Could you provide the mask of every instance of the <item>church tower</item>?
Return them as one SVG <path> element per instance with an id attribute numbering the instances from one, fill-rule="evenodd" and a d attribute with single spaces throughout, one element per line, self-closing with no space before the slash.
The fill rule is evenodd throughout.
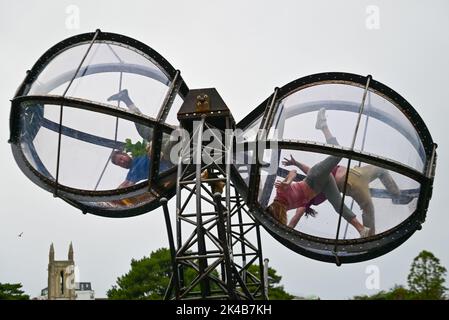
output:
<path id="1" fill-rule="evenodd" d="M 68 260 L 74 262 L 74 259 L 73 246 L 71 241 L 69 248 L 68 256 Z"/>
<path id="2" fill-rule="evenodd" d="M 75 284 L 74 261 L 74 256 L 72 243 L 70 243 L 68 254 L 68 260 L 63 260 L 59 261 L 55 260 L 55 254 L 53 242 L 50 247 L 49 255 L 48 276 L 48 300 L 71 300 L 75 299 Z"/>

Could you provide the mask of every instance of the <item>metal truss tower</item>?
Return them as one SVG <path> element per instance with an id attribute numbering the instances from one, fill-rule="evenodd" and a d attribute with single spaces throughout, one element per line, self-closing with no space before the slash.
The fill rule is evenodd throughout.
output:
<path id="1" fill-rule="evenodd" d="M 172 258 L 173 274 L 166 295 L 166 299 L 245 299 L 250 300 L 264 298 L 263 264 L 259 223 L 254 219 L 244 201 L 231 183 L 232 133 L 235 123 L 228 109 L 215 89 L 190 90 L 177 116 L 185 133 L 181 134 L 182 146 L 178 163 L 176 199 L 176 245 L 174 240 L 166 200 L 162 201 L 166 219 Z M 248 270 L 253 264 L 258 267 Z"/>

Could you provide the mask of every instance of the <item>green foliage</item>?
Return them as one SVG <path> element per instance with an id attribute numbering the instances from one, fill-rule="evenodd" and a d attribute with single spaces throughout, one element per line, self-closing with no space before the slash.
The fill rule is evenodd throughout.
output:
<path id="1" fill-rule="evenodd" d="M 378 293 L 370 296 L 366 295 L 362 296 L 356 296 L 352 299 L 359 300 L 436 300 L 445 299 L 445 293 L 447 289 L 444 286 L 446 272 L 446 268 L 440 265 L 440 261 L 430 252 L 424 250 L 413 260 L 408 277 L 408 289 L 403 286 L 396 285 L 391 289 L 387 291 L 381 291 Z"/>
<path id="2" fill-rule="evenodd" d="M 269 300 L 290 300 L 294 298 L 294 296 L 290 294 L 285 291 L 283 286 L 278 284 L 281 282 L 282 276 L 278 275 L 276 270 L 270 267 L 268 269 L 268 294 Z M 260 274 L 259 270 L 260 270 L 258 265 L 251 265 L 248 269 L 248 271 L 258 278 L 260 279 L 259 274 Z"/>
<path id="3" fill-rule="evenodd" d="M 4 284 L 0 283 L 0 300 L 29 300 L 29 296 L 25 294 L 23 290 L 21 290 L 23 284 L 19 283 L 15 284 L 4 283 Z"/>
<path id="4" fill-rule="evenodd" d="M 132 158 L 135 158 L 147 154 L 147 148 L 148 144 L 143 138 L 141 142 L 139 141 L 135 142 L 137 143 L 132 143 L 131 139 L 126 139 L 125 142 L 124 152 L 129 153 L 130 153 Z"/>
<path id="5" fill-rule="evenodd" d="M 163 248 L 151 253 L 150 257 L 145 257 L 140 260 L 131 260 L 131 270 L 126 274 L 117 279 L 117 285 L 114 285 L 107 293 L 108 299 L 142 299 L 153 300 L 162 299 L 169 282 L 169 278 L 171 274 L 171 267 L 170 254 L 168 249 Z"/>
<path id="6" fill-rule="evenodd" d="M 107 293 L 108 299 L 129 300 L 159 300 L 164 298 L 165 292 L 169 284 L 169 280 L 171 275 L 171 260 L 169 248 L 162 248 L 150 253 L 150 257 L 145 257 L 139 260 L 131 260 L 131 270 L 124 275 L 117 278 L 117 281 Z M 269 276 L 269 298 L 273 300 L 289 300 L 294 297 L 287 293 L 282 286 L 279 285 L 282 277 L 277 274 L 276 270 L 269 268 L 268 274 Z M 198 274 L 194 269 L 185 267 L 184 272 L 185 283 L 189 285 Z M 259 270 L 258 266 L 252 265 L 247 271 L 259 278 Z M 219 288 L 216 282 L 210 280 L 210 286 L 212 291 L 218 290 Z M 218 272 L 215 269 L 210 276 L 220 278 Z M 200 285 L 198 284 L 191 290 L 195 292 L 200 292 Z"/>
<path id="7" fill-rule="evenodd" d="M 160 300 L 164 298 L 165 292 L 169 284 L 169 280 L 171 275 L 171 259 L 169 249 L 165 248 L 161 248 L 151 253 L 149 257 L 145 257 L 139 260 L 131 260 L 131 270 L 126 274 L 117 279 L 117 285 L 113 285 L 111 289 L 107 293 L 108 299 L 125 300 Z M 191 283 L 198 273 L 192 268 L 185 267 L 184 270 L 184 277 L 187 284 Z M 213 281 L 211 284 L 211 291 L 219 288 Z M 193 291 L 200 291 L 200 286 L 198 285 L 193 288 Z M 212 275 L 218 278 L 218 274 L 215 270 Z"/>
<path id="8" fill-rule="evenodd" d="M 352 299 L 357 300 L 413 300 L 417 299 L 415 295 L 411 291 L 406 288 L 405 287 L 396 285 L 391 289 L 387 291 L 380 291 L 380 292 L 370 296 L 368 295 L 358 296 L 356 296 Z"/>
<path id="9" fill-rule="evenodd" d="M 445 293 L 447 289 L 444 286 L 446 271 L 446 267 L 441 266 L 439 258 L 437 258 L 430 252 L 423 250 L 413 261 L 408 278 L 408 284 L 411 292 L 419 296 L 419 299 L 434 300 L 445 299 Z"/>

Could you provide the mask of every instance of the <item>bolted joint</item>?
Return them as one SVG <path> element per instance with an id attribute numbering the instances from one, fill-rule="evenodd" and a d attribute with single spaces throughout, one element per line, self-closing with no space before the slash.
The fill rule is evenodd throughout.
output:
<path id="1" fill-rule="evenodd" d="M 196 103 L 195 108 L 196 112 L 205 112 L 210 111 L 210 99 L 208 95 L 206 94 L 198 94 L 196 98 Z"/>

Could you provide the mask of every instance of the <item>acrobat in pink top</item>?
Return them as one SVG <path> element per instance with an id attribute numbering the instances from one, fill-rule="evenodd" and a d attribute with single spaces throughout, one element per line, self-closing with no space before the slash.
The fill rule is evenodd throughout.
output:
<path id="1" fill-rule="evenodd" d="M 282 188 L 277 189 L 276 196 L 274 200 L 277 201 L 286 206 L 287 210 L 295 209 L 296 208 L 303 207 L 316 195 L 312 188 L 308 184 L 303 181 L 298 182 L 293 182 L 289 185 L 282 189 Z"/>
<path id="2" fill-rule="evenodd" d="M 303 181 L 298 182 L 293 182 L 287 187 L 283 190 L 279 189 L 278 188 L 276 196 L 274 200 L 278 201 L 286 206 L 287 210 L 295 209 L 302 207 L 308 208 L 312 205 L 318 205 L 327 200 L 326 196 L 322 193 L 316 194 L 313 190 L 308 184 Z M 338 169 L 341 166 L 337 166 L 332 170 L 331 174 L 335 177 Z"/>

